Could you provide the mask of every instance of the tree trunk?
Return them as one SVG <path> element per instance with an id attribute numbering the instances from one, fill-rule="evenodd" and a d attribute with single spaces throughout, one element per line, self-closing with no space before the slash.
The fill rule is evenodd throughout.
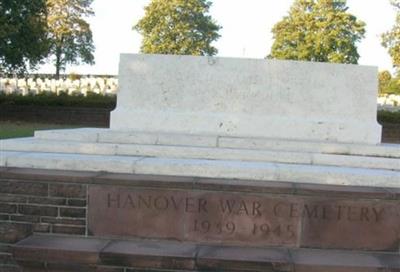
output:
<path id="1" fill-rule="evenodd" d="M 61 48 L 58 46 L 57 45 L 56 52 L 56 72 L 55 77 L 58 81 L 59 78 L 61 66 Z"/>
<path id="2" fill-rule="evenodd" d="M 58 81 L 60 73 L 60 72 L 62 68 L 62 53 L 64 38 L 65 37 L 61 36 L 59 42 L 60 43 L 56 43 L 56 74 L 55 76 Z"/>

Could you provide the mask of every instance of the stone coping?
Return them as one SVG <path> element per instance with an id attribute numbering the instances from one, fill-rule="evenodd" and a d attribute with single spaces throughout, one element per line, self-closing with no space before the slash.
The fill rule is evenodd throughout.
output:
<path id="1" fill-rule="evenodd" d="M 357 251 L 310 249 L 273 248 L 255 247 L 209 246 L 198 244 L 156 240 L 113 240 L 98 238 L 92 238 L 35 234 L 23 240 L 12 246 L 12 250 L 14 257 L 23 267 L 27 268 L 31 265 L 47 267 L 54 263 L 67 263 L 71 265 L 106 265 L 153 269 L 172 269 L 177 272 L 182 270 L 191 271 L 203 270 L 232 271 L 276 271 L 295 272 L 323 271 L 335 272 L 348 271 L 357 272 L 400 271 L 400 253 L 381 253 Z"/>

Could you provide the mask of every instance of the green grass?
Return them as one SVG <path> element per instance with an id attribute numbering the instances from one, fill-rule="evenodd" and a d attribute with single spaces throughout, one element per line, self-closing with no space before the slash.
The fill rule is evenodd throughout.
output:
<path id="1" fill-rule="evenodd" d="M 23 122 L 19 121 L 0 121 L 0 139 L 14 138 L 23 137 L 29 137 L 33 136 L 34 131 L 39 130 L 52 129 L 75 128 L 80 126 L 68 125 L 51 124 L 41 123 Z"/>

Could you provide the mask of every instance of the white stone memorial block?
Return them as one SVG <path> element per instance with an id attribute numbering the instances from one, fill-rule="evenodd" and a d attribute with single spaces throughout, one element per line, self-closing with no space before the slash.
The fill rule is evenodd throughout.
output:
<path id="1" fill-rule="evenodd" d="M 373 67 L 350 65 L 257 59 L 213 58 L 209 57 L 121 54 L 119 76 L 120 84 L 116 109 L 111 113 L 111 129 L 151 132 L 167 132 L 187 134 L 244 137 L 253 137 L 375 144 L 380 143 L 381 127 L 376 121 L 377 69 Z"/>

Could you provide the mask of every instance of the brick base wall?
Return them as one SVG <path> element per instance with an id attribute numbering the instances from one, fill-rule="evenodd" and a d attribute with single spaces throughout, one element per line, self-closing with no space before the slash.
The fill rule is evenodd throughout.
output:
<path id="1" fill-rule="evenodd" d="M 80 184 L 45 181 L 29 181 L 18 179 L 0 178 L 0 271 L 18 270 L 11 257 L 9 246 L 22 239 L 34 233 L 52 233 L 78 235 L 86 235 L 87 185 Z"/>

